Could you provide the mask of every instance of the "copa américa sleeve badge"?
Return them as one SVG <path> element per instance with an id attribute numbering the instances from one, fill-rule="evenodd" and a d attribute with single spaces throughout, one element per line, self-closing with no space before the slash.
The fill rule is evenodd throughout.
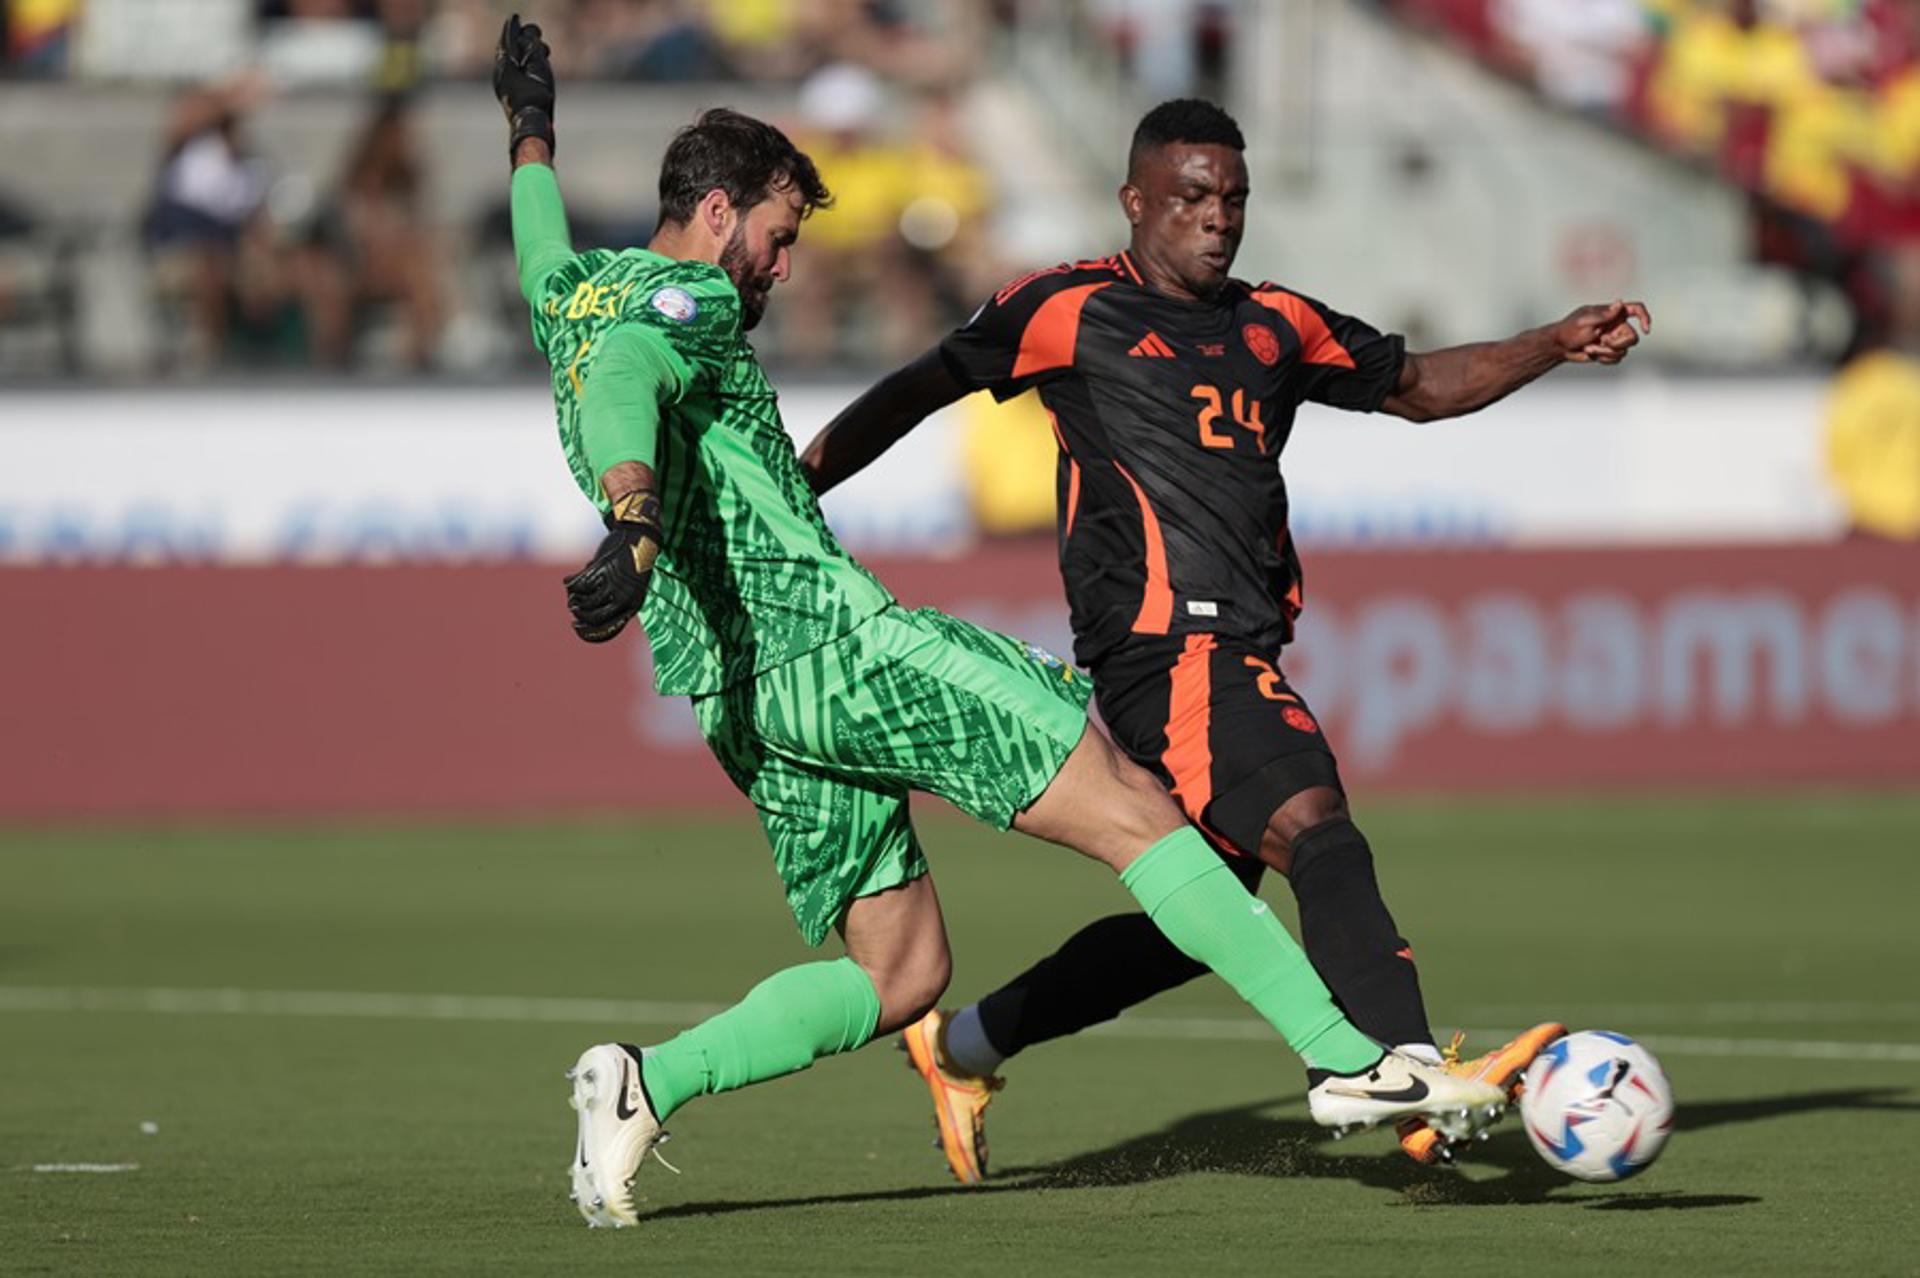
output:
<path id="1" fill-rule="evenodd" d="M 649 298 L 649 305 L 666 318 L 677 323 L 688 323 L 696 317 L 699 309 L 698 302 L 689 292 L 676 286 L 667 286 L 659 289 Z"/>

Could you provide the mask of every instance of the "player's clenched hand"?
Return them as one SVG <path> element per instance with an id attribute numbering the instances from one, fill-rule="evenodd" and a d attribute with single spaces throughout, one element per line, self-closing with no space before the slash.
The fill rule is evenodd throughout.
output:
<path id="1" fill-rule="evenodd" d="M 555 142 L 552 122 L 555 106 L 555 81 L 550 62 L 550 50 L 541 37 L 539 25 L 521 23 L 516 13 L 505 21 L 496 53 L 492 85 L 511 127 L 509 157 L 516 153 L 522 141 L 535 137 L 545 142 L 551 152 Z"/>
<path id="2" fill-rule="evenodd" d="M 663 540 L 660 502 L 651 491 L 635 491 L 618 498 L 605 520 L 609 530 L 592 559 L 580 570 L 564 580 L 575 633 L 584 641 L 595 643 L 607 642 L 619 634 L 640 608 L 647 591 L 651 571 Z"/>
<path id="3" fill-rule="evenodd" d="M 1617 300 L 1610 303 L 1579 307 L 1555 327 L 1555 336 L 1565 358 L 1572 362 L 1619 363 L 1639 340 L 1641 335 L 1651 331 L 1651 316 L 1642 302 Z"/>

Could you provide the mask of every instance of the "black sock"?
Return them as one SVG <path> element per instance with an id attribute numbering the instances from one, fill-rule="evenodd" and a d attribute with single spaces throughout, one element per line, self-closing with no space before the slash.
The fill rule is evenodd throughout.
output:
<path id="1" fill-rule="evenodd" d="M 1143 912 L 1101 918 L 1079 931 L 1054 952 L 977 1003 L 981 1026 L 991 1045 L 1004 1057 L 1011 1057 L 1023 1049 L 1115 1018 L 1120 1012 L 1207 973 L 1208 968 L 1179 951 Z M 1264 866 L 1257 859 L 1227 856 L 1224 860 L 1250 891 L 1256 891 Z"/>
<path id="2" fill-rule="evenodd" d="M 1105 917 L 1082 929 L 1051 954 L 977 1003 L 982 1031 L 999 1054 L 1010 1057 L 1028 1046 L 1067 1035 L 1114 1018 L 1127 1008 L 1206 973 L 1207 967 L 1181 953 L 1143 912 Z"/>
<path id="3" fill-rule="evenodd" d="M 1342 818 L 1317 825 L 1292 840 L 1289 881 L 1297 901 L 1303 949 L 1349 1018 L 1361 1031 L 1387 1046 L 1433 1042 L 1408 941 L 1403 940 L 1380 894 L 1369 845 L 1352 821 Z"/>

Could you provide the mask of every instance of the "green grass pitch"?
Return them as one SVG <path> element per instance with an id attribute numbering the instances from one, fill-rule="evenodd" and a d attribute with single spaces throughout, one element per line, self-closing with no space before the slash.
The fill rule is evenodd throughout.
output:
<path id="1" fill-rule="evenodd" d="M 693 1104 L 673 1121 L 676 1176 L 647 1164 L 641 1230 L 589 1233 L 565 1200 L 572 1121 L 561 1071 L 591 1041 L 662 1038 L 698 1004 L 729 1002 L 772 968 L 804 958 L 756 829 L 747 820 L 0 834 L 0 1273 L 918 1273 L 963 1274 L 1565 1272 L 1920 1273 L 1915 1204 L 1920 1175 L 1919 798 L 1883 795 L 1364 804 L 1389 899 L 1416 946 L 1436 1026 L 1496 1029 L 1546 1017 L 1641 1035 L 1663 1056 L 1681 1101 L 1678 1129 L 1657 1167 L 1622 1186 L 1580 1186 L 1539 1165 L 1511 1117 L 1460 1171 L 1415 1168 L 1379 1133 L 1334 1145 L 1306 1122 L 1298 1065 L 1210 977 L 1123 1018 L 1118 1031 L 1044 1046 L 1013 1062 L 990 1123 L 995 1180 L 974 1191 L 947 1182 L 918 1084 L 886 1043 L 783 1081 Z M 953 1000 L 980 995 L 1087 920 L 1130 904 L 1103 871 L 1058 850 L 928 812 L 922 825 L 957 951 Z M 136 1164 L 124 1171 L 34 1170 Z"/>

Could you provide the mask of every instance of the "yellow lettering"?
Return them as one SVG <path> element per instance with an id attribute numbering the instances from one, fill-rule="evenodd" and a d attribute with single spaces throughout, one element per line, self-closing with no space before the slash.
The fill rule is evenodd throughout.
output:
<path id="1" fill-rule="evenodd" d="M 585 394 L 583 384 L 578 372 L 580 362 L 590 348 L 592 339 L 588 338 L 582 342 L 567 370 L 567 374 L 577 399 Z"/>
<path id="2" fill-rule="evenodd" d="M 586 317 L 590 312 L 593 305 L 595 289 L 593 285 L 584 282 L 576 288 L 570 299 L 565 316 L 570 320 L 578 320 Z"/>

